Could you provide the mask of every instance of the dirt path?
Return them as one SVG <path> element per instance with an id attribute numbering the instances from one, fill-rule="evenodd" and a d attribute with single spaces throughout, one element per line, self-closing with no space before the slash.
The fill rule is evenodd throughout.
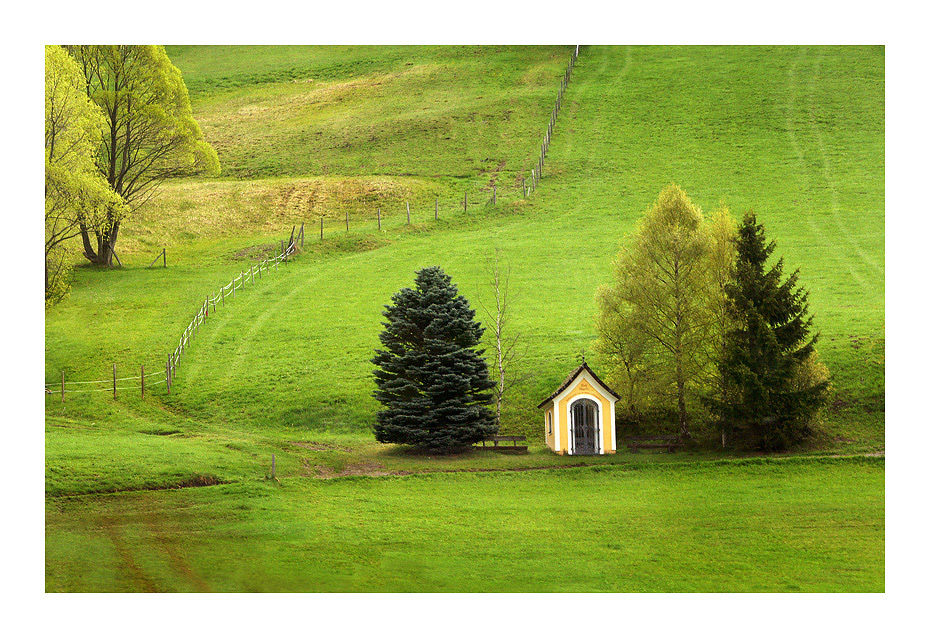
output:
<path id="1" fill-rule="evenodd" d="M 120 563 L 120 571 L 128 575 L 132 585 L 131 590 L 148 593 L 161 591 L 135 561 L 132 553 L 124 541 L 122 532 L 119 528 L 122 524 L 111 516 L 101 517 L 99 522 L 101 527 L 107 535 L 115 550 Z"/>
<path id="2" fill-rule="evenodd" d="M 148 495 L 138 510 L 142 517 L 142 521 L 151 535 L 151 543 L 142 547 L 152 547 L 164 554 L 172 570 L 192 585 L 196 592 L 213 592 L 208 583 L 193 570 L 180 548 L 179 536 L 175 531 L 166 527 L 167 518 L 158 511 L 158 504 L 152 495 Z M 120 565 L 120 572 L 129 578 L 131 591 L 151 593 L 167 591 L 146 573 L 135 559 L 133 550 L 126 541 L 124 528 L 129 521 L 121 517 L 108 515 L 99 518 L 99 526 L 106 534 L 113 546 Z"/>
<path id="3" fill-rule="evenodd" d="M 208 583 L 192 569 L 186 558 L 179 548 L 179 537 L 175 530 L 168 530 L 165 526 L 166 519 L 156 510 L 157 504 L 150 493 L 147 498 L 150 502 L 149 506 L 143 512 L 146 526 L 152 534 L 156 546 L 164 552 L 172 569 L 193 585 L 194 589 L 199 592 L 213 592 Z"/>
<path id="4" fill-rule="evenodd" d="M 415 470 L 391 470 L 379 463 L 372 461 L 349 464 L 339 471 L 323 465 L 314 465 L 304 460 L 301 467 L 300 476 L 309 478 L 322 479 L 329 479 L 354 476 L 382 477 L 387 476 L 404 476 L 443 473 L 521 472 L 539 470 L 565 469 L 601 466 L 609 466 L 601 463 L 588 463 L 582 462 L 567 464 L 533 466 L 525 467 L 485 468 L 427 468 Z M 788 460 L 798 458 L 838 458 L 879 457 L 884 458 L 886 452 L 882 451 L 854 454 L 832 454 L 813 456 L 793 456 L 773 457 L 779 459 Z"/>

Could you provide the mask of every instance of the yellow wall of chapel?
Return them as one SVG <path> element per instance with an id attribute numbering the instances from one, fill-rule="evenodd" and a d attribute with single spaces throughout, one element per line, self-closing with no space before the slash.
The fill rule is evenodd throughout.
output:
<path id="1" fill-rule="evenodd" d="M 558 403 L 557 407 L 559 418 L 560 449 L 555 451 L 566 454 L 570 448 L 569 434 L 570 430 L 568 407 L 576 396 L 585 394 L 595 397 L 599 407 L 599 413 L 605 437 L 605 452 L 610 453 L 615 452 L 610 447 L 611 438 L 609 430 L 611 426 L 610 412 L 611 406 L 609 399 L 596 389 L 585 379 L 581 378 L 580 382 Z M 554 440 L 549 448 L 554 449 Z"/>

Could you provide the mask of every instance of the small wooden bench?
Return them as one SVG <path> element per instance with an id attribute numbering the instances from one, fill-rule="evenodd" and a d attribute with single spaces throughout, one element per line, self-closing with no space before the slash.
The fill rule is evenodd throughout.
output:
<path id="1" fill-rule="evenodd" d="M 627 439 L 627 445 L 631 452 L 636 453 L 641 449 L 659 449 L 664 448 L 670 453 L 675 452 L 676 449 L 682 445 L 681 438 L 677 435 L 657 435 L 653 436 L 643 436 L 631 437 Z"/>
<path id="2" fill-rule="evenodd" d="M 494 451 L 508 453 L 525 452 L 529 449 L 526 443 L 526 436 L 495 436 L 481 442 L 480 446 L 476 444 L 474 450 Z M 499 445 L 499 443 L 507 443 L 508 441 L 511 445 Z M 523 445 L 518 445 L 518 442 L 523 442 Z M 493 445 L 488 445 L 488 443 L 493 443 Z"/>

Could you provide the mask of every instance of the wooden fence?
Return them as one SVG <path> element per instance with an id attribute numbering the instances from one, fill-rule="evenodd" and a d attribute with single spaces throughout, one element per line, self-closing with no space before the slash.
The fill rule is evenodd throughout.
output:
<path id="1" fill-rule="evenodd" d="M 560 86 L 541 145 L 538 160 L 530 172 L 531 176 L 531 187 L 533 191 L 537 188 L 542 177 L 545 164 L 546 157 L 555 127 L 563 102 L 563 97 L 566 89 L 571 79 L 574 67 L 580 51 L 580 45 L 576 45 L 566 69 L 561 80 Z"/>
<path id="2" fill-rule="evenodd" d="M 265 274 L 275 274 L 280 262 L 285 261 L 295 253 L 299 245 L 303 245 L 304 231 L 303 223 L 299 231 L 294 227 L 288 240 L 281 242 L 282 250 L 279 254 L 253 265 L 246 271 L 242 271 L 227 284 L 205 296 L 203 303 L 181 335 L 175 348 L 163 363 L 150 368 L 151 372 L 145 373 L 145 365 L 140 365 L 139 375 L 118 377 L 116 363 L 112 367 L 112 378 L 92 381 L 69 381 L 65 379 L 65 372 L 61 371 L 60 383 L 45 383 L 46 394 L 59 394 L 63 402 L 67 393 L 111 392 L 116 399 L 119 391 L 139 391 L 143 399 L 147 388 L 165 385 L 169 395 L 180 362 L 197 335 L 200 326 L 214 313 L 236 297 L 236 292 L 261 280 Z"/>

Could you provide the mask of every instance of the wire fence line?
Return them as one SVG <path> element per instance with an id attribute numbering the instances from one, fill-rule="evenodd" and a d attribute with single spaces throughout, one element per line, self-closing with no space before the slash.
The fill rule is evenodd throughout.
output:
<path id="1" fill-rule="evenodd" d="M 420 197 L 411 208 L 411 201 L 393 205 L 390 212 L 388 206 L 378 207 L 376 213 L 362 216 L 345 211 L 343 218 L 319 216 L 319 232 L 321 240 L 340 232 L 349 233 L 354 229 L 363 232 L 384 231 L 390 228 L 397 228 L 431 218 L 436 221 L 450 212 L 468 214 L 469 210 L 497 205 L 498 187 L 502 175 L 511 182 L 502 184 L 501 194 L 525 198 L 535 192 L 542 178 L 547 155 L 557 121 L 563 105 L 565 92 L 570 82 L 581 49 L 581 45 L 575 45 L 566 68 L 561 78 L 559 88 L 541 144 L 537 161 L 528 171 L 497 173 L 489 186 L 483 189 L 476 197 L 465 189 L 460 196 L 435 197 L 432 202 Z"/>
<path id="2" fill-rule="evenodd" d="M 140 375 L 116 377 L 116 364 L 113 364 L 113 378 L 87 381 L 67 381 L 62 370 L 60 383 L 45 383 L 45 394 L 55 394 L 60 388 L 61 400 L 69 393 L 112 392 L 115 399 L 118 392 L 140 390 L 143 397 L 146 387 L 165 385 L 169 395 L 180 362 L 198 333 L 199 328 L 209 317 L 211 310 L 215 313 L 217 305 L 225 306 L 227 297 L 235 299 L 237 290 L 244 288 L 247 281 L 254 285 L 256 275 L 260 279 L 296 252 L 298 244 L 302 247 L 304 243 L 304 223 L 298 232 L 295 224 L 288 240 L 281 240 L 281 253 L 250 266 L 249 271 L 242 271 L 227 284 L 205 296 L 203 304 L 180 336 L 176 347 L 168 356 L 162 369 L 160 365 L 154 372 L 145 373 L 144 365 L 140 366 Z M 537 190 L 542 176 L 546 157 L 567 87 L 580 51 L 580 45 L 576 45 L 561 80 L 559 89 L 540 148 L 539 158 L 530 170 L 528 184 L 526 173 L 514 175 L 514 185 L 518 176 L 521 183 L 515 189 L 513 185 L 505 190 L 527 197 Z M 469 200 L 468 190 L 463 191 L 462 198 L 446 198 L 441 202 L 439 196 L 433 201 L 432 216 L 434 221 L 440 220 L 440 211 L 459 210 L 468 215 L 469 205 L 472 209 L 497 205 L 497 179 L 482 194 Z M 376 217 L 367 219 L 355 216 L 350 220 L 349 212 L 345 214 L 345 232 L 349 234 L 351 225 L 377 224 L 378 231 L 384 231 L 389 227 L 396 228 L 404 224 L 404 214 L 382 214 L 382 207 L 377 207 Z M 406 226 L 412 223 L 411 205 L 408 200 L 405 204 Z M 325 218 L 320 216 L 320 240 L 325 239 Z M 162 250 L 150 266 L 161 258 L 166 268 L 166 249 Z M 418 200 L 416 208 L 418 219 L 424 210 L 424 203 Z M 342 225 L 342 221 L 329 218 L 330 233 L 334 224 Z M 138 385 L 118 385 L 128 381 L 139 381 Z M 97 386 L 88 389 L 75 386 Z"/>
<path id="3" fill-rule="evenodd" d="M 86 381 L 76 381 L 66 380 L 62 370 L 60 383 L 45 383 L 45 394 L 56 394 L 60 391 L 62 402 L 67 394 L 101 392 L 112 392 L 115 399 L 119 391 L 140 391 L 143 397 L 147 388 L 165 385 L 169 394 L 179 364 L 197 334 L 199 327 L 208 319 L 211 312 L 215 313 L 218 305 L 225 306 L 227 298 L 234 299 L 238 290 L 263 278 L 264 273 L 276 272 L 279 263 L 292 257 L 304 240 L 304 225 L 302 224 L 299 232 L 293 227 L 289 240 L 281 240 L 282 252 L 253 265 L 247 271 L 243 270 L 227 284 L 205 296 L 203 303 L 181 335 L 175 348 L 168 356 L 163 367 L 159 364 L 152 372 L 145 373 L 145 365 L 140 365 L 140 374 L 117 377 L 117 364 L 113 364 L 112 378 Z M 124 385 L 129 381 L 138 381 L 138 384 Z"/>
<path id="4" fill-rule="evenodd" d="M 543 173 L 546 157 L 555 127 L 563 102 L 564 93 L 571 79 L 574 67 L 580 52 L 580 45 L 576 45 L 571 55 L 570 60 L 561 80 L 560 86 L 541 145 L 538 159 L 531 171 L 531 185 L 533 192 L 537 189 Z"/>

